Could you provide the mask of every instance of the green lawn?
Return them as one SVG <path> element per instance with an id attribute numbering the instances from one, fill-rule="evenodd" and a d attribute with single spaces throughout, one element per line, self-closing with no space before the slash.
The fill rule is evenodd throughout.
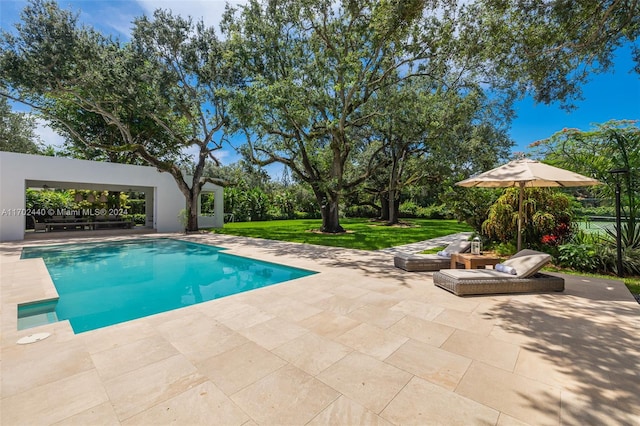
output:
<path id="1" fill-rule="evenodd" d="M 339 222 L 348 232 L 341 234 L 323 234 L 318 232 L 322 222 L 318 220 L 289 220 L 275 221 L 226 223 L 222 229 L 213 229 L 214 233 L 260 238 L 311 244 L 367 250 L 376 250 L 425 240 L 460 232 L 472 231 L 467 225 L 453 220 L 407 219 L 402 221 L 402 225 L 392 226 L 387 226 L 383 223 L 365 219 L 343 219 Z"/>

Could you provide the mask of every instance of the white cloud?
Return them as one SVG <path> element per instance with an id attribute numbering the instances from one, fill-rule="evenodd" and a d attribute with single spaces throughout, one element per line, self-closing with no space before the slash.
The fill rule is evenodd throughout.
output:
<path id="1" fill-rule="evenodd" d="M 218 30 L 227 3 L 233 6 L 246 4 L 246 0 L 235 0 L 231 1 L 215 0 L 188 0 L 184 1 L 174 0 L 137 0 L 138 5 L 150 16 L 157 9 L 170 9 L 174 14 L 186 17 L 190 16 L 196 20 L 202 19 L 206 25 L 212 26 Z"/>
<path id="2" fill-rule="evenodd" d="M 49 122 L 41 118 L 36 118 L 36 127 L 33 132 L 38 136 L 39 136 L 42 142 L 47 146 L 52 146 L 56 148 L 61 148 L 64 143 L 65 139 L 49 126 Z"/>

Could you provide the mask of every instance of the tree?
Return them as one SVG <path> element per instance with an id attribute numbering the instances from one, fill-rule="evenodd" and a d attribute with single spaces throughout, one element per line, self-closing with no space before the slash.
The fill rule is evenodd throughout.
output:
<path id="1" fill-rule="evenodd" d="M 507 136 L 505 123 L 511 115 L 510 106 L 490 101 L 481 88 L 472 81 L 458 78 L 443 82 L 434 82 L 428 78 L 414 78 L 407 81 L 394 93 L 388 93 L 393 87 L 385 88 L 383 97 L 386 107 L 379 107 L 387 113 L 373 122 L 371 127 L 384 143 L 383 154 L 388 160 L 386 192 L 388 200 L 395 200 L 388 203 L 388 222 L 393 223 L 397 222 L 399 198 L 404 187 L 417 183 L 428 192 L 439 194 L 443 186 L 448 186 L 457 173 L 455 164 L 481 167 L 494 162 L 497 158 L 505 156 L 512 142 Z M 409 163 L 414 165 L 410 170 Z"/>
<path id="2" fill-rule="evenodd" d="M 124 44 L 78 24 L 76 16 L 59 8 L 54 1 L 32 0 L 22 13 L 23 22 L 17 26 L 17 35 L 3 33 L 0 54 L 0 95 L 25 103 L 43 115 L 74 139 L 89 147 L 116 153 L 133 153 L 146 163 L 172 175 L 186 200 L 188 230 L 197 230 L 197 203 L 203 184 L 214 179 L 202 176 L 207 161 L 216 161 L 213 152 L 221 147 L 227 136 L 227 106 L 229 89 L 236 81 L 236 74 L 225 60 L 225 45 L 217 39 L 213 29 L 160 10 L 156 11 L 153 20 L 143 17 L 135 20 L 131 42 Z M 193 176 L 189 179 L 183 171 L 184 163 L 193 161 Z M 193 157 L 185 153 L 187 149 L 195 149 Z"/>
<path id="3" fill-rule="evenodd" d="M 240 126 L 245 129 L 248 137 L 247 154 L 259 164 L 282 163 L 299 179 L 310 185 L 321 208 L 323 222 L 322 231 L 335 233 L 345 231 L 340 225 L 338 207 L 341 196 L 355 189 L 381 165 L 375 150 L 367 150 L 356 136 L 357 129 L 368 124 L 372 114 L 365 112 L 364 106 L 378 96 L 380 89 L 406 77 L 413 58 L 424 57 L 441 47 L 435 45 L 419 47 L 412 38 L 423 38 L 418 26 L 425 2 L 390 0 L 381 2 L 369 0 L 335 2 L 331 1 L 290 0 L 283 2 L 270 1 L 262 3 L 252 0 L 237 13 L 232 8 L 228 12 L 222 29 L 234 46 L 239 65 L 247 73 L 249 81 L 242 96 L 235 106 Z M 354 152 L 371 152 L 359 174 L 350 173 Z M 441 28 L 434 22 L 427 30 L 438 35 Z M 435 62 L 420 72 L 436 71 Z"/>
<path id="4" fill-rule="evenodd" d="M 626 43 L 634 43 L 640 33 L 640 1 L 633 0 L 601 1 L 597 0 L 567 1 L 558 0 L 546 1 L 523 1 L 482 0 L 467 5 L 467 13 L 475 18 L 476 25 L 468 27 L 469 31 L 466 38 L 486 60 L 486 73 L 504 79 L 501 86 L 519 93 L 532 93 L 536 101 L 548 104 L 558 100 L 566 107 L 570 107 L 572 99 L 581 96 L 581 87 L 592 73 L 606 72 L 611 66 L 615 49 Z M 635 70 L 640 74 L 640 48 L 634 44 L 632 49 L 636 65 Z"/>
<path id="5" fill-rule="evenodd" d="M 578 129 L 564 129 L 545 140 L 539 141 L 533 144 L 550 163 L 563 167 L 569 167 L 577 172 L 593 177 L 608 184 L 603 188 L 605 197 L 612 198 L 619 178 L 623 193 L 622 204 L 627 222 L 625 241 L 635 241 L 640 240 L 640 230 L 637 230 L 640 205 L 640 129 L 637 125 L 637 121 L 625 120 L 612 120 L 605 123 L 599 124 L 589 131 L 582 131 Z M 610 171 L 615 169 L 622 169 L 629 172 L 620 177 L 611 175 Z"/>
<path id="6" fill-rule="evenodd" d="M 42 154 L 41 141 L 34 131 L 36 118 L 26 113 L 19 113 L 13 112 L 6 98 L 0 97 L 0 151 L 13 152 L 31 154 Z"/>

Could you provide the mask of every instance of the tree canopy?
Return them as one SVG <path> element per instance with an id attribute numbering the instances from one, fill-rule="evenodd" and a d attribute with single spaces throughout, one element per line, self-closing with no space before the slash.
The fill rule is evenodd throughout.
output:
<path id="1" fill-rule="evenodd" d="M 420 183 L 428 193 L 491 166 L 506 155 L 511 143 L 506 132 L 513 116 L 512 103 L 519 95 L 532 94 L 538 102 L 570 104 L 590 74 L 608 69 L 615 48 L 628 41 L 635 42 L 640 31 L 639 0 L 565 2 L 558 0 L 543 2 L 411 0 L 252 0 L 236 8 L 228 7 L 221 26 L 222 40 L 206 24 L 161 10 L 134 20 L 131 39 L 124 42 L 78 23 L 78 16 L 49 0 L 30 0 L 14 33 L 3 32 L 0 41 L 0 97 L 22 102 L 52 122 L 54 127 L 68 138 L 68 150 L 83 158 L 148 164 L 172 175 L 185 197 L 188 213 L 188 229 L 197 230 L 197 202 L 203 184 L 214 179 L 215 150 L 221 149 L 232 133 L 245 133 L 247 142 L 241 149 L 246 158 L 259 165 L 280 163 L 311 188 L 322 213 L 324 232 L 340 232 L 339 201 L 373 184 L 388 202 L 390 223 L 394 223 L 397 195 L 407 183 Z"/>
<path id="2" fill-rule="evenodd" d="M 0 57 L 1 95 L 25 103 L 51 121 L 55 127 L 77 144 L 106 152 L 133 154 L 144 162 L 172 175 L 186 199 L 188 218 L 187 229 L 197 230 L 197 200 L 203 184 L 210 179 L 202 175 L 207 160 L 216 161 L 213 152 L 221 147 L 226 137 L 228 87 L 236 83 L 234 72 L 224 61 L 223 44 L 217 38 L 213 29 L 161 10 L 156 11 L 152 19 L 145 17 L 135 20 L 131 41 L 124 43 L 79 24 L 76 15 L 61 9 L 54 1 L 34 0 L 23 10 L 22 23 L 17 26 L 17 36 L 3 32 Z M 194 162 L 190 182 L 182 170 L 184 162 Z M 189 149 L 195 151 L 194 155 L 187 154 Z M 112 158 L 122 161 L 122 155 Z"/>
<path id="3" fill-rule="evenodd" d="M 31 154 L 43 154 L 42 142 L 35 133 L 35 117 L 25 113 L 18 113 L 13 111 L 6 98 L 0 96 L 0 151 L 4 151 Z"/>

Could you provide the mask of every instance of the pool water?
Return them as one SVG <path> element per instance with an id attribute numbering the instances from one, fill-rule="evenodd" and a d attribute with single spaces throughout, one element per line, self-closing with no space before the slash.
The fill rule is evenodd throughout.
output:
<path id="1" fill-rule="evenodd" d="M 19 307 L 19 317 L 24 325 L 42 321 L 69 320 L 75 334 L 170 310 L 307 276 L 315 272 L 223 253 L 223 248 L 171 239 L 153 239 L 111 243 L 87 244 L 23 248 L 22 258 L 43 258 L 60 297 L 56 303 L 47 302 L 51 307 L 48 311 L 36 303 Z M 39 319 L 30 318 L 29 312 L 36 312 Z"/>

